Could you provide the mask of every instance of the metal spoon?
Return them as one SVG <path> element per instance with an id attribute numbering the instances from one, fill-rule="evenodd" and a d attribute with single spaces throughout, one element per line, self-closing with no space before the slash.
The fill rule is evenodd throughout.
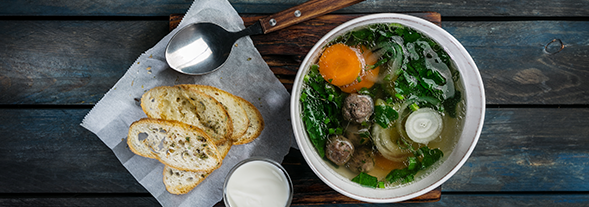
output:
<path id="1" fill-rule="evenodd" d="M 300 5 L 269 16 L 261 19 L 254 24 L 241 31 L 235 32 L 230 32 L 215 24 L 211 23 L 198 23 L 187 25 L 175 34 L 171 39 L 166 48 L 165 54 L 166 60 L 171 68 L 181 73 L 192 75 L 202 75 L 214 71 L 224 64 L 233 48 L 233 44 L 240 38 L 245 36 L 261 34 L 266 34 L 313 18 L 357 3 L 364 0 L 310 0 Z"/>

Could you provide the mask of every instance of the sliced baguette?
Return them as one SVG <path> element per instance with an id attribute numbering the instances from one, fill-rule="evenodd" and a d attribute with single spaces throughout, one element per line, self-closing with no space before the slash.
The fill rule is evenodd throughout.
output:
<path id="1" fill-rule="evenodd" d="M 167 191 L 173 194 L 184 194 L 189 192 L 193 189 L 205 179 L 211 172 L 198 172 L 178 170 L 168 166 L 165 166 L 163 172 L 163 181 L 165 185 Z"/>
<path id="2" fill-rule="evenodd" d="M 212 138 L 215 143 L 223 143 L 228 138 L 230 138 L 233 130 L 233 125 L 229 116 L 222 104 L 212 97 L 200 92 L 192 90 L 186 90 L 178 86 L 159 86 L 151 89 L 142 96 L 141 103 L 141 107 L 148 117 L 152 118 L 178 121 L 195 126 L 205 131 Z"/>
<path id="3" fill-rule="evenodd" d="M 214 98 L 218 101 L 224 106 L 230 117 L 232 121 L 233 127 L 233 132 L 231 138 L 234 141 L 245 134 L 248 128 L 249 124 L 249 120 L 246 112 L 241 105 L 237 97 L 230 93 L 215 87 L 206 85 L 188 84 L 178 85 L 188 90 L 195 90 L 206 94 Z"/>
<path id="4" fill-rule="evenodd" d="M 217 88 L 210 86 L 185 84 L 184 85 L 155 87 L 142 96 L 141 105 L 143 110 L 151 119 L 143 119 L 130 126 L 128 142 L 130 149 L 135 153 L 142 156 L 160 160 L 165 166 L 163 173 L 163 180 L 167 190 L 173 194 L 184 194 L 190 191 L 221 165 L 222 161 L 229 151 L 232 145 L 249 143 L 260 135 L 264 127 L 264 121 L 262 115 L 254 105 L 244 99 Z M 218 163 L 215 167 L 209 168 L 203 167 L 201 161 L 197 162 L 197 168 L 191 167 L 186 163 L 178 163 L 177 146 L 181 143 L 177 136 L 170 135 L 172 141 L 167 142 L 160 138 L 161 134 L 168 134 L 173 128 L 160 127 L 156 128 L 149 128 L 155 135 L 150 135 L 148 131 L 139 133 L 132 133 L 138 125 L 146 124 L 151 121 L 162 122 L 173 125 L 182 125 L 182 127 L 201 131 L 206 139 L 207 134 L 211 137 L 210 142 L 201 146 L 214 146 L 214 155 L 196 156 L 202 158 L 216 157 Z M 184 160 L 192 158 L 188 156 L 180 156 Z M 175 147 L 171 151 L 169 147 Z M 185 140 L 190 142 L 191 138 Z M 185 151 L 192 152 L 186 148 Z"/>
<path id="5" fill-rule="evenodd" d="M 127 141 L 129 148 L 138 155 L 157 159 L 164 164 L 179 170 L 206 172 L 210 172 L 221 166 L 222 162 L 222 156 L 207 134 L 194 126 L 175 121 L 145 118 L 135 122 L 130 126 Z"/>
<path id="6" fill-rule="evenodd" d="M 237 99 L 246 112 L 249 120 L 249 125 L 247 130 L 245 134 L 236 140 L 234 140 L 233 145 L 237 145 L 244 144 L 248 143 L 256 139 L 261 133 L 264 129 L 265 125 L 263 117 L 257 108 L 253 104 L 246 100 L 242 98 L 237 96 Z"/>
<path id="7" fill-rule="evenodd" d="M 184 194 L 189 192 L 204 180 L 211 172 L 198 172 L 179 170 L 165 165 L 163 172 L 163 181 L 166 187 L 167 191 L 173 194 Z M 223 159 L 228 153 L 232 145 L 232 141 L 228 140 L 225 142 L 216 146 Z"/>
<path id="8" fill-rule="evenodd" d="M 222 159 L 224 159 L 230 150 L 233 145 L 232 141 L 231 140 L 227 140 L 226 142 L 219 144 L 216 145 L 216 147 L 221 156 Z"/>

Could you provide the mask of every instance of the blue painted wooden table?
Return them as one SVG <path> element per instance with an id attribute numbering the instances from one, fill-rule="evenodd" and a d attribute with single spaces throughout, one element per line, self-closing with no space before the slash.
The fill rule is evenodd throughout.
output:
<path id="1" fill-rule="evenodd" d="M 283 164 L 295 177 L 296 194 L 292 204 L 303 206 L 589 206 L 589 123 L 589 0 L 533 0 L 511 1 L 476 0 L 410 1 L 369 0 L 333 13 L 331 17 L 344 17 L 383 12 L 435 11 L 441 15 L 443 28 L 456 37 L 470 53 L 477 64 L 485 85 L 487 108 L 483 130 L 478 144 L 469 160 L 452 178 L 442 185 L 440 201 L 427 203 L 367 204 L 347 199 L 320 182 L 308 167 L 297 150 L 292 149 Z M 193 2 L 188 0 L 118 1 L 96 0 L 89 1 L 45 0 L 34 1 L 2 0 L 0 4 L 0 146 L 0 206 L 159 206 L 158 202 L 128 173 L 111 151 L 93 134 L 79 126 L 83 117 L 117 81 L 140 54 L 151 47 L 169 32 L 170 14 L 184 14 Z M 253 40 L 272 70 L 289 91 L 299 64 L 314 42 L 327 32 L 319 29 L 308 29 L 304 39 L 286 31 Z M 306 0 L 229 0 L 245 20 L 277 12 L 302 3 Z M 306 29 L 313 25 L 298 25 Z"/>

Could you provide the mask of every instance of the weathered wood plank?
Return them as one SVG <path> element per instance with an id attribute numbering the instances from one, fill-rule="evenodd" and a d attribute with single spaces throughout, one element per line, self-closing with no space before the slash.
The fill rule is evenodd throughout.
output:
<path id="1" fill-rule="evenodd" d="M 50 192 L 54 193 L 67 192 L 92 192 L 101 193 L 114 192 L 118 193 L 131 192 L 147 192 L 126 170 L 118 160 L 112 151 L 99 139 L 93 134 L 79 125 L 82 119 L 89 110 L 85 109 L 73 110 L 51 109 L 47 110 L 0 110 L 0 131 L 2 132 L 0 150 L 0 193 L 39 193 Z"/>
<path id="2" fill-rule="evenodd" d="M 151 47 L 167 34 L 168 28 L 166 21 L 5 21 L 0 21 L 0 71 L 0 104 L 94 104 L 111 88 L 140 54 Z M 482 75 L 486 91 L 488 104 L 545 104 L 560 105 L 589 103 L 589 46 L 586 42 L 586 38 L 589 33 L 589 22 L 581 21 L 503 21 L 497 22 L 451 21 L 444 22 L 442 26 L 459 40 L 470 53 L 477 64 Z M 305 54 L 322 35 L 337 25 L 332 18 L 333 14 L 298 25 L 267 35 L 252 37 L 258 49 L 273 71 L 289 90 L 292 85 L 292 81 Z M 551 53 L 545 51 L 545 46 L 557 38 L 565 45 L 561 52 L 553 53 L 559 49 L 558 41 L 551 44 L 548 49 Z M 303 36 L 303 38 L 293 38 L 292 34 Z"/>
<path id="3" fill-rule="evenodd" d="M 444 28 L 458 39 L 469 52 L 479 67 L 488 99 L 487 104 L 585 104 L 589 103 L 589 82 L 585 81 L 589 79 L 589 45 L 586 40 L 589 35 L 589 22 L 545 21 L 517 21 L 513 22 L 444 22 Z"/>
<path id="4" fill-rule="evenodd" d="M 504 207 L 539 206 L 562 207 L 584 207 L 589 205 L 589 196 L 585 194 L 508 194 L 476 194 L 472 195 L 458 194 L 443 194 L 443 199 L 438 202 L 432 203 L 422 203 L 418 204 L 412 203 L 408 204 L 400 203 L 394 205 L 400 207 L 437 207 L 441 206 L 462 207 L 495 207 L 500 206 Z M 108 206 L 123 206 L 127 207 L 138 206 L 160 206 L 154 198 L 150 197 L 119 197 L 116 195 L 106 195 L 98 197 L 84 197 L 84 195 L 76 195 L 78 196 L 65 198 L 55 197 L 28 197 L 24 198 L 4 197 L 0 197 L 0 206 L 22 206 L 26 207 L 49 206 L 95 206 L 99 207 Z M 390 206 L 393 204 L 357 204 L 353 205 L 329 204 L 320 206 L 327 207 L 385 207 Z"/>
<path id="5" fill-rule="evenodd" d="M 447 182 L 443 186 L 444 192 L 457 191 L 511 192 L 518 191 L 528 192 L 537 191 L 589 191 L 589 185 L 585 178 L 589 169 L 589 121 L 586 117 L 589 113 L 589 108 L 528 108 L 500 109 L 487 109 L 482 133 L 476 148 L 466 164 Z"/>
<path id="6" fill-rule="evenodd" d="M 508 2 L 493 0 L 477 0 L 473 1 L 447 0 L 433 2 L 424 0 L 417 1 L 369 0 L 336 12 L 341 13 L 369 13 L 392 12 L 423 11 L 435 11 L 440 13 L 444 16 L 458 16 L 465 17 L 474 16 L 517 17 L 526 16 L 539 17 L 543 16 L 554 17 L 566 16 L 571 17 L 578 17 L 589 16 L 589 1 L 585 0 L 570 1 L 564 0 L 551 1 L 541 0 L 528 0 Z M 193 1 L 181 0 L 156 0 L 147 2 L 127 0 L 113 1 L 99 0 L 101 1 L 85 0 L 72 1 L 64 0 L 23 1 L 13 0 L 4 0 L 0 9 L 0 16 L 167 16 L 173 13 L 185 13 Z M 238 12 L 244 14 L 249 13 L 266 14 L 275 13 L 305 2 L 307 0 L 283 0 L 279 1 L 271 0 L 230 0 L 230 2 Z"/>
<path id="7" fill-rule="evenodd" d="M 167 21 L 0 21 L 0 88 L 0 99 L 2 104 L 91 104 L 96 102 L 114 85 L 141 53 L 155 45 L 160 39 L 168 33 Z"/>
<path id="8" fill-rule="evenodd" d="M 535 109 L 523 108 L 493 109 L 487 110 L 481 138 L 471 157 L 456 175 L 442 185 L 443 192 L 511 192 L 519 191 L 528 192 L 589 192 L 589 185 L 586 181 L 586 173 L 589 169 L 589 118 L 589 108 L 541 108 Z M 141 193 L 147 193 L 123 167 L 111 151 L 94 135 L 78 125 L 89 109 L 0 109 L 0 129 L 3 133 L 0 148 L 0 181 L 0 193 Z M 291 175 L 297 191 L 296 197 L 300 203 L 314 203 L 329 202 L 311 195 L 323 195 L 338 196 L 336 192 L 330 189 L 315 176 L 297 150 L 293 150 L 285 159 L 284 165 Z M 345 198 L 337 201 L 345 202 Z"/>
<path id="9" fill-rule="evenodd" d="M 17 206 L 28 207 L 51 206 L 59 206 L 63 207 L 70 206 L 108 206 L 112 207 L 117 206 L 124 206 L 128 207 L 137 206 L 161 206 L 157 200 L 148 194 L 143 196 L 139 195 L 135 196 L 131 195 L 106 194 L 100 195 L 67 194 L 63 195 L 40 195 L 26 195 L 21 197 L 13 195 L 3 196 L 0 197 L 0 206 Z"/>
<path id="10" fill-rule="evenodd" d="M 325 25 L 331 25 L 331 26 L 319 29 L 325 29 L 332 28 L 344 22 L 364 15 L 362 14 L 340 14 L 336 15 L 332 14 L 327 14 L 325 15 L 319 16 L 313 19 L 309 20 L 307 24 L 311 25 L 315 25 L 318 23 Z M 436 12 L 404 12 L 403 14 L 415 16 L 425 19 L 441 27 L 441 15 Z M 179 25 L 183 18 L 185 14 L 171 14 L 169 18 L 170 30 L 175 29 Z M 241 15 L 244 22 L 244 25 L 248 26 L 253 24 L 258 21 L 260 21 L 266 16 L 258 15 Z M 315 32 L 317 33 L 327 33 L 329 30 L 325 31 Z M 290 34 L 291 36 L 298 37 L 300 36 Z M 303 25 L 306 23 L 302 22 L 298 25 Z M 286 28 L 282 30 L 292 31 Z"/>

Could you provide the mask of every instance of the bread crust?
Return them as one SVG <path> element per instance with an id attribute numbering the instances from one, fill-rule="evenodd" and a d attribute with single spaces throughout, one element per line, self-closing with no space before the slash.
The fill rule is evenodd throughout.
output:
<path id="1" fill-rule="evenodd" d="M 262 115 L 259 111 L 253 104 L 246 100 L 238 96 L 237 99 L 245 110 L 248 117 L 250 121 L 249 126 L 245 134 L 233 142 L 234 145 L 238 145 L 245 144 L 251 142 L 257 138 L 261 133 L 265 127 L 265 123 Z"/>

